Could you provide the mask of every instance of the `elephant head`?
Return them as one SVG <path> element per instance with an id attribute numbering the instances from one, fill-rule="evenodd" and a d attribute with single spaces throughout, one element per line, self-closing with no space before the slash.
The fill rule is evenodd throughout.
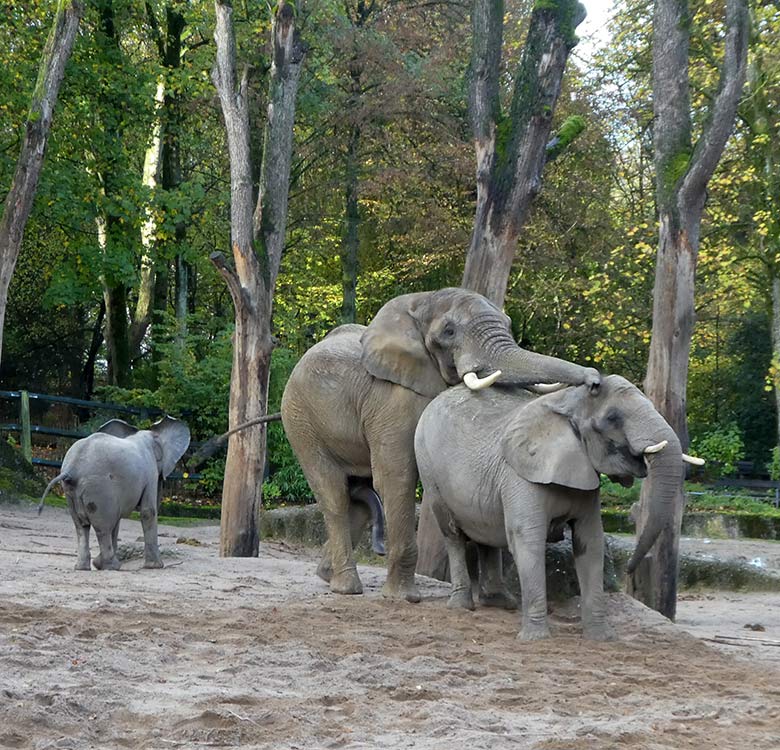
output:
<path id="1" fill-rule="evenodd" d="M 402 385 L 430 399 L 448 387 L 463 381 L 472 388 L 484 387 L 497 380 L 501 383 L 523 385 L 557 382 L 598 386 L 601 378 L 596 370 L 524 350 L 517 345 L 511 334 L 509 318 L 481 294 L 458 288 L 448 288 L 437 291 L 408 294 L 395 298 L 382 307 L 362 337 L 362 364 L 373 377 Z"/>
<path id="2" fill-rule="evenodd" d="M 142 432 L 147 432 L 151 434 L 154 440 L 154 449 L 161 477 L 166 478 L 172 471 L 178 461 L 187 449 L 190 441 L 190 430 L 185 423 L 169 416 L 165 417 L 152 425 L 148 431 L 143 431 L 119 419 L 109 420 L 96 431 L 122 438 L 126 438 Z"/>
<path id="3" fill-rule="evenodd" d="M 652 546 L 663 528 L 673 517 L 675 497 L 681 486 L 684 460 L 695 461 L 682 453 L 679 441 L 674 431 L 639 389 L 620 376 L 610 375 L 603 379 L 598 392 L 591 392 L 585 387 L 570 388 L 540 397 L 518 412 L 504 436 L 503 451 L 505 458 L 515 471 L 529 481 L 559 484 L 578 489 L 591 490 L 599 486 L 598 472 L 624 484 L 630 484 L 634 477 L 647 477 L 652 483 L 653 495 L 649 518 L 629 564 L 629 573 L 633 571 Z"/>

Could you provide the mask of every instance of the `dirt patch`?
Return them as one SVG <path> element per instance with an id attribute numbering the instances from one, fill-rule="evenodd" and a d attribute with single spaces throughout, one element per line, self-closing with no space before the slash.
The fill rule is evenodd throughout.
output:
<path id="1" fill-rule="evenodd" d="M 385 601 L 378 592 L 385 574 L 381 568 L 361 567 L 366 593 L 363 597 L 334 597 L 314 575 L 316 560 L 310 553 L 275 544 L 262 544 L 260 559 L 219 559 L 215 527 L 187 528 L 187 543 L 177 543 L 181 530 L 161 529 L 167 569 L 146 571 L 132 556 L 119 572 L 73 572 L 73 529 L 65 512 L 48 508 L 39 520 L 29 508 L 0 506 L 0 741 L 0 747 L 25 748 L 343 748 L 530 748 L 566 750 L 577 748 L 777 748 L 780 744 L 780 672 L 776 664 L 736 659 L 619 594 L 610 598 L 610 620 L 620 637 L 614 644 L 583 643 L 574 603 L 556 609 L 551 617 L 555 638 L 533 645 L 517 642 L 518 615 L 484 608 L 468 614 L 445 609 L 447 586 L 421 578 L 424 601 L 418 605 Z M 141 526 L 124 520 L 120 536 L 125 544 L 136 544 Z M 740 616 L 717 627 L 737 627 Z"/>

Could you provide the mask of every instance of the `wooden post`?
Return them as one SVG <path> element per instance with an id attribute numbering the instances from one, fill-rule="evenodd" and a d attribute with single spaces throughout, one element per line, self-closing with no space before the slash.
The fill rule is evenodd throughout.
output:
<path id="1" fill-rule="evenodd" d="M 30 418 L 29 393 L 24 389 L 21 393 L 20 404 L 21 440 L 22 453 L 25 459 L 32 464 L 31 429 Z"/>

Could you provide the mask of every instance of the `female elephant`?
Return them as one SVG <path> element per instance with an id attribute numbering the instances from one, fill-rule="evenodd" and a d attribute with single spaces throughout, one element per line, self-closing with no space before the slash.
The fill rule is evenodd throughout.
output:
<path id="1" fill-rule="evenodd" d="M 481 295 L 461 289 L 453 288 L 400 296 L 384 305 L 369 326 L 347 325 L 337 328 L 304 355 L 291 374 L 282 399 L 282 418 L 288 438 L 323 513 L 329 537 L 318 572 L 336 593 L 355 594 L 363 591 L 351 550 L 361 524 L 350 505 L 350 488 L 369 479 L 383 501 L 386 517 L 388 570 L 384 594 L 418 602 L 419 596 L 414 580 L 416 549 L 414 533 L 414 496 L 418 476 L 413 447 L 415 426 L 425 406 L 440 392 L 462 380 L 479 389 L 500 376 L 500 382 L 526 384 L 559 382 L 597 386 L 601 378 L 596 370 L 522 350 L 511 337 L 508 317 Z"/>
<path id="2" fill-rule="evenodd" d="M 457 387 L 437 397 L 425 410 L 416 429 L 415 449 L 424 490 L 423 505 L 431 508 L 445 537 L 453 589 L 447 606 L 473 609 L 472 588 L 466 564 L 465 545 L 467 539 L 490 548 L 511 547 L 521 583 L 523 621 L 520 638 L 530 640 L 548 636 L 545 578 L 545 542 L 550 525 L 568 522 L 571 526 L 576 569 L 581 591 L 583 631 L 586 638 L 601 640 L 611 637 L 606 623 L 603 589 L 603 536 L 599 499 L 599 472 L 630 485 L 634 477 L 648 476 L 655 491 L 650 518 L 629 564 L 631 572 L 653 544 L 665 523 L 672 517 L 674 497 L 682 478 L 684 455 L 674 432 L 639 389 L 617 375 L 605 377 L 596 393 L 580 386 L 538 397 L 521 389 L 494 389 L 476 394 Z M 481 574 L 480 595 L 491 603 L 508 598 L 502 586 L 499 555 L 480 550 L 480 563 L 488 569 Z"/>
<path id="3" fill-rule="evenodd" d="M 119 569 L 120 565 L 116 552 L 120 519 L 135 510 L 139 510 L 144 534 L 145 568 L 163 568 L 157 541 L 157 516 L 162 480 L 169 475 L 190 444 L 190 431 L 186 424 L 170 417 L 165 417 L 147 430 L 140 430 L 119 419 L 112 420 L 100 427 L 96 433 L 75 442 L 68 450 L 63 460 L 61 473 L 51 481 L 44 493 L 38 508 L 40 514 L 46 496 L 56 481 L 61 482 L 76 529 L 77 539 L 77 570 L 90 570 L 89 531 L 94 526 L 101 553 L 91 562 L 96 569 Z"/>

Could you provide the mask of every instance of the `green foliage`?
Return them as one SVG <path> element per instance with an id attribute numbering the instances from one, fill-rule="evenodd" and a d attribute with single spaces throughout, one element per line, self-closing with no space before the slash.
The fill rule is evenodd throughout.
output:
<path id="1" fill-rule="evenodd" d="M 691 451 L 708 462 L 708 473 L 713 476 L 734 474 L 736 467 L 736 463 L 744 457 L 744 444 L 741 433 L 737 424 L 732 422 L 705 433 L 699 437 L 694 437 L 691 442 Z"/>
<path id="2" fill-rule="evenodd" d="M 276 504 L 280 502 L 313 502 L 311 491 L 284 432 L 282 424 L 278 422 L 269 425 L 267 436 L 267 452 L 269 463 L 270 474 L 263 486 L 263 496 L 264 504 Z M 269 389 L 269 412 L 277 411 L 281 405 L 281 398 L 288 378 L 298 360 L 292 351 L 277 348 L 272 355 Z"/>
<path id="3" fill-rule="evenodd" d="M 768 467 L 770 478 L 774 481 L 780 481 L 780 446 L 773 446 L 771 453 L 771 461 Z"/>

